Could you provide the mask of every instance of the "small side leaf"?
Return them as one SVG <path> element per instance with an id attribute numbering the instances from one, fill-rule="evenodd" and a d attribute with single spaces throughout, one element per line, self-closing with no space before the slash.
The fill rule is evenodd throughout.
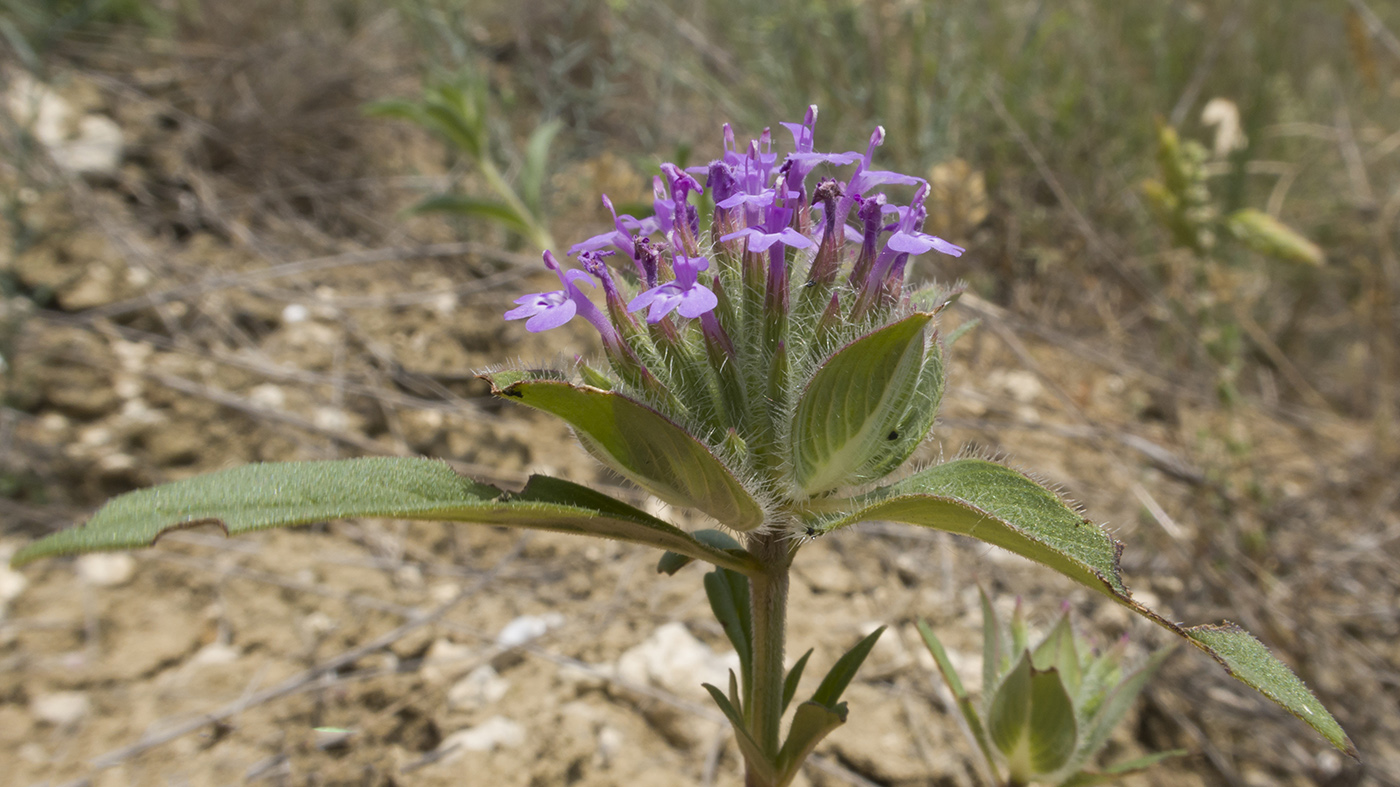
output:
<path id="1" fill-rule="evenodd" d="M 830 733 L 846 721 L 848 713 L 846 703 L 840 703 L 834 707 L 828 707 L 814 701 L 807 701 L 798 706 L 787 738 L 781 748 L 777 758 L 778 777 L 775 783 L 776 787 L 784 787 L 792 782 L 800 768 L 816 746 Z"/>
<path id="2" fill-rule="evenodd" d="M 1112 691 L 1091 719 L 1087 720 L 1087 729 L 1073 763 L 1073 767 L 1080 768 L 1104 746 L 1113 730 L 1131 707 L 1151 679 L 1174 650 L 1174 647 L 1166 647 L 1155 652 L 1136 670 L 1121 681 Z"/>
<path id="3" fill-rule="evenodd" d="M 776 770 L 774 763 L 766 758 L 757 743 L 747 731 L 743 717 L 721 690 L 710 684 L 702 684 L 703 688 L 707 691 L 729 721 L 733 730 L 739 747 L 749 767 L 765 779 L 764 783 L 772 783 Z"/>
<path id="4" fill-rule="evenodd" d="M 1073 704 L 1057 669 L 1043 670 L 1032 669 L 1031 691 L 1032 695 L 1030 721 L 1030 762 L 1036 773 L 1052 773 L 1067 763 L 1076 751 L 1078 733 Z"/>
<path id="5" fill-rule="evenodd" d="M 764 510 L 728 468 L 705 445 L 669 419 L 649 407 L 619 393 L 554 380 L 524 379 L 510 372 L 481 375 L 492 384 L 494 394 L 556 415 L 570 424 L 585 447 L 602 462 L 670 504 L 698 509 L 726 526 L 739 531 L 753 530 L 764 522 Z"/>
<path id="6" fill-rule="evenodd" d="M 844 502 L 850 513 L 808 523 L 819 534 L 870 519 L 903 522 L 970 536 L 1043 564 L 1108 597 L 1187 640 L 1222 664 L 1230 674 L 1264 694 L 1318 731 L 1338 749 L 1355 758 L 1356 749 L 1338 723 L 1297 676 L 1247 632 L 1233 624 L 1184 628 L 1134 600 L 1121 579 L 1119 563 L 1120 544 L 1060 500 L 1054 493 L 1014 470 L 984 460 L 962 459 L 935 466 L 885 488 Z M 841 505 L 843 501 L 825 501 L 827 507 Z"/>
<path id="7" fill-rule="evenodd" d="M 85 525 L 56 533 L 23 548 L 11 560 L 17 566 L 41 557 L 152 546 L 165 532 L 206 524 L 219 525 L 228 535 L 336 519 L 366 517 L 469 522 L 597 536 L 674 551 L 743 573 L 757 570 L 752 558 L 708 546 L 669 524 L 627 504 L 577 484 L 544 476 L 532 476 L 521 492 L 509 492 L 462 477 L 441 461 L 405 458 L 368 458 L 351 460 L 252 464 L 121 495 L 105 504 Z"/>
<path id="8" fill-rule="evenodd" d="M 836 662 L 821 683 L 812 698 L 812 702 L 829 707 L 835 707 L 844 691 L 851 681 L 885 629 L 885 626 L 881 626 L 862 640 Z"/>
<path id="9" fill-rule="evenodd" d="M 752 690 L 752 663 L 753 657 L 751 633 L 752 629 L 749 585 L 747 579 L 741 574 L 720 567 L 704 575 L 704 588 L 713 613 L 733 645 L 739 657 L 745 695 Z"/>
<path id="10" fill-rule="evenodd" d="M 713 529 L 706 529 L 691 532 L 691 536 L 700 542 L 717 549 L 743 551 L 741 545 L 725 532 Z M 658 561 L 657 572 L 672 575 L 693 561 L 692 557 L 668 551 Z"/>
<path id="11" fill-rule="evenodd" d="M 801 678 L 809 658 L 814 651 L 810 648 L 794 665 L 785 678 L 784 685 L 782 705 L 780 713 L 785 713 L 799 686 Z"/>

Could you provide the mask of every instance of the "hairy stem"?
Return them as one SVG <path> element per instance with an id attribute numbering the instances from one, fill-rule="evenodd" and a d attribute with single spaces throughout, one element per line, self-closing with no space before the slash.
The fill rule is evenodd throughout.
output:
<path id="1" fill-rule="evenodd" d="M 764 571 L 751 577 L 753 665 L 752 711 L 750 717 L 750 732 L 765 754 L 775 760 L 780 747 L 783 687 L 785 676 L 784 657 L 786 610 L 789 584 L 790 544 L 781 533 L 767 533 L 751 537 L 748 546 L 750 551 L 765 567 Z M 749 787 L 759 787 L 751 769 L 747 781 Z"/>

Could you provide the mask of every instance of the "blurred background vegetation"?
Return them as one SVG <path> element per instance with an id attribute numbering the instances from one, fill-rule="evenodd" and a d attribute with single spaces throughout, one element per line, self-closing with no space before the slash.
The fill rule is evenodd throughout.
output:
<path id="1" fill-rule="evenodd" d="M 929 177 L 938 187 L 931 229 L 973 248 L 962 260 L 938 260 L 937 276 L 970 281 L 974 291 L 1036 322 L 1129 347 L 1167 376 L 1208 380 L 1226 399 L 1242 394 L 1372 419 L 1390 435 L 1400 372 L 1394 350 L 1400 266 L 1394 250 L 1400 201 L 1400 54 L 1395 6 L 1343 0 L 1220 0 L 1216 2 L 1021 1 L 978 4 L 897 0 L 748 3 L 725 0 L 704 2 L 422 0 L 249 3 L 237 10 L 188 0 L 3 0 L 0 28 L 14 61 L 40 72 L 55 60 L 137 68 L 190 60 L 200 46 L 251 61 L 275 51 L 281 74 L 211 63 L 205 88 L 225 95 L 186 95 L 218 130 L 200 143 L 208 163 L 269 169 L 274 179 L 342 180 L 386 163 L 346 160 L 360 143 L 346 109 L 374 99 L 414 99 L 407 73 L 415 70 L 425 87 L 469 79 L 482 101 L 480 122 L 512 178 L 533 167 L 535 213 L 553 213 L 567 226 L 596 218 L 588 196 L 618 180 L 635 181 L 658 160 L 699 161 L 714 153 L 717 127 L 727 119 L 743 134 L 820 105 L 820 144 L 830 149 L 861 149 L 873 124 L 886 127 L 885 165 Z M 1287 262 L 1250 248 L 1189 244 L 1153 204 L 1150 181 L 1163 179 L 1159 126 L 1208 151 L 1197 164 L 1214 214 L 1259 210 L 1321 247 L 1321 259 Z M 541 196 L 541 163 L 521 153 L 537 129 L 559 130 L 548 156 L 553 185 Z M 263 113 L 255 119 L 234 103 L 251 92 Z M 614 201 L 634 203 L 646 195 L 643 182 Z M 1225 116 L 1202 117 L 1213 99 L 1227 108 Z"/>

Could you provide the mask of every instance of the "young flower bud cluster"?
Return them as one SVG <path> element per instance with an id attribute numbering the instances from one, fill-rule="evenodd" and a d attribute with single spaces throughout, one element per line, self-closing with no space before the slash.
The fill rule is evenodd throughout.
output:
<path id="1" fill-rule="evenodd" d="M 1067 603 L 1061 617 L 1043 639 L 1033 645 L 1019 599 L 1008 625 L 1001 624 L 990 600 L 983 592 L 984 639 L 982 700 L 980 710 L 967 694 L 940 641 L 924 623 L 919 628 L 965 719 L 964 731 L 970 735 L 991 783 L 1017 785 L 1071 785 L 1104 784 L 1182 752 L 1162 752 L 1115 765 L 1106 773 L 1094 771 L 1090 765 L 1126 713 L 1174 648 L 1159 649 L 1133 670 L 1123 669 L 1126 637 L 1100 655 L 1072 628 Z"/>
<path id="2" fill-rule="evenodd" d="M 632 435 L 630 419 L 614 419 L 585 444 L 604 461 L 647 488 L 667 490 L 670 501 L 709 511 L 734 507 L 676 494 L 676 478 L 657 478 L 652 456 L 666 444 L 696 444 L 724 469 L 764 512 L 877 479 L 901 464 L 929 432 L 943 386 L 943 361 L 933 317 L 954 293 L 905 288 L 909 259 L 929 251 L 958 256 L 964 249 L 923 231 L 929 185 L 921 178 L 875 169 L 872 160 L 885 132 L 877 127 L 865 152 L 823 153 L 814 151 L 815 105 L 801 123 L 785 123 L 795 149 L 780 159 L 768 129 L 742 149 L 726 124 L 722 158 L 688 170 L 664 163 L 655 183 L 654 215 L 643 219 L 618 214 L 606 195 L 601 200 L 613 217 L 613 228 L 571 247 L 579 268 L 568 268 L 548 251 L 543 261 L 560 278 L 561 290 L 522 296 L 504 318 L 525 320 L 530 332 L 546 331 L 581 316 L 599 330 L 612 374 L 582 367 L 586 388 L 612 394 L 657 412 L 684 436 Z M 576 413 L 501 387 L 525 377 L 492 377 L 498 392 L 560 415 L 581 431 L 593 434 Z M 600 309 L 581 285 L 597 285 L 606 303 Z M 907 205 L 881 189 L 901 186 Z M 758 526 L 723 522 L 740 530 Z"/>

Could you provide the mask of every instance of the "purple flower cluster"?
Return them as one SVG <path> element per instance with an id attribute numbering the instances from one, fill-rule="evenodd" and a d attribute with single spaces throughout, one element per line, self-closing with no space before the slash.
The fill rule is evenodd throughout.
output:
<path id="1" fill-rule="evenodd" d="M 580 315 L 597 327 L 610 351 L 625 352 L 623 337 L 638 330 L 629 313 L 647 310 L 646 322 L 655 326 L 672 314 L 695 320 L 711 314 L 721 302 L 726 262 L 764 271 L 769 293 L 765 308 L 786 309 L 788 281 L 795 269 L 807 265 L 809 282 L 834 286 L 848 240 L 861 247 L 847 280 L 851 297 L 847 310 L 857 318 L 898 298 L 908 258 L 932 250 L 958 257 L 965 249 L 923 231 L 929 185 L 921 178 L 871 168 L 874 151 L 884 140 L 884 130 L 877 127 L 865 152 L 821 153 L 813 151 L 817 110 L 810 106 L 802 123 L 783 123 L 793 137 L 794 150 L 779 161 L 769 130 L 740 151 L 731 128 L 724 125 L 724 154 L 708 165 L 687 170 L 665 163 L 655 181 L 654 215 L 644 219 L 618 214 L 606 194 L 601 200 L 613 217 L 613 229 L 573 245 L 568 254 L 578 257 L 583 270 L 565 270 L 548 251 L 544 263 L 560 277 L 561 290 L 523 296 L 504 316 L 509 320 L 527 318 L 526 329 L 535 333 L 557 327 Z M 628 261 L 642 291 L 625 300 L 603 259 L 609 256 Z M 713 228 L 703 246 L 697 207 L 690 198 L 708 194 L 713 204 Z M 806 182 L 817 166 L 842 167 L 856 165 L 848 180 L 822 179 L 811 192 Z M 910 205 L 888 205 L 886 194 L 871 191 L 886 184 L 916 187 Z M 591 277 L 600 283 L 608 300 L 607 317 L 577 284 Z M 701 279 L 718 254 L 721 268 Z M 704 320 L 707 335 L 714 328 L 713 316 Z"/>

